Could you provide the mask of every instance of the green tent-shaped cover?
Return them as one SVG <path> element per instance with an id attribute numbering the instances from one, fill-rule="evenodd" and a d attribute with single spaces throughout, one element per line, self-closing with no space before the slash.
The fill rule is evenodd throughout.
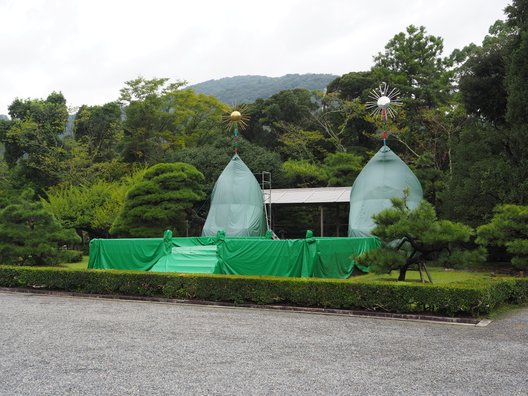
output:
<path id="1" fill-rule="evenodd" d="M 235 154 L 218 179 L 213 190 L 210 209 L 201 236 L 215 236 L 219 230 L 223 230 L 227 236 L 264 236 L 267 228 L 266 224 L 262 192 L 259 184 L 254 175 L 237 154 Z"/>
<path id="2" fill-rule="evenodd" d="M 423 191 L 418 179 L 406 164 L 387 146 L 383 146 L 370 160 L 357 177 L 352 187 L 350 197 L 350 207 L 348 236 L 353 237 L 370 236 L 370 232 L 375 226 L 372 216 L 391 206 L 391 197 L 403 197 L 404 188 L 410 189 L 407 204 L 410 209 L 416 208 L 423 198 Z"/>

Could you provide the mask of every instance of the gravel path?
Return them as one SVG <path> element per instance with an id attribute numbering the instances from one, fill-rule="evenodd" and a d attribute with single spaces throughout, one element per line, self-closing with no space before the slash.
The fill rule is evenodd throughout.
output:
<path id="1" fill-rule="evenodd" d="M 486 327 L 462 326 L 417 322 L 258 310 L 65 297 L 0 292 L 0 395 L 59 395 L 244 394 L 388 394 L 491 394 L 511 395 L 528 393 L 528 309 L 522 309 Z"/>

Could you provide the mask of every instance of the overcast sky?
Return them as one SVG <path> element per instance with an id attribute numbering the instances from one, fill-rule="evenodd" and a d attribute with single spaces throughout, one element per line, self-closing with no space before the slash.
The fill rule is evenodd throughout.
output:
<path id="1" fill-rule="evenodd" d="M 0 0 L 0 114 L 7 114 L 7 106 L 16 98 L 45 98 L 51 91 L 62 91 L 70 106 L 102 104 L 116 99 L 124 82 L 141 75 L 147 78 L 168 77 L 174 80 L 187 80 L 190 84 L 237 75 L 263 75 L 275 77 L 290 73 L 329 73 L 339 75 L 349 72 L 367 70 L 372 66 L 373 56 L 382 51 L 388 40 L 411 24 L 424 25 L 429 33 L 444 38 L 445 55 L 472 42 L 480 44 L 494 20 L 505 18 L 503 10 L 510 0 L 366 0 L 222 0 L 163 1 L 159 0 Z"/>

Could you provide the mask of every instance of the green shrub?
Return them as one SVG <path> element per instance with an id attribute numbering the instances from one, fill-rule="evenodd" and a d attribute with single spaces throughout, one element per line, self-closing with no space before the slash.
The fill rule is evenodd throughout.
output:
<path id="1" fill-rule="evenodd" d="M 78 263 L 82 261 L 83 259 L 83 251 L 75 250 L 63 250 L 61 253 L 61 261 L 65 263 Z"/>
<path id="2" fill-rule="evenodd" d="M 494 207 L 494 215 L 490 223 L 478 227 L 477 232 L 478 236 L 476 242 L 486 246 L 494 246 L 505 247 L 507 252 L 511 255 L 511 262 L 514 267 L 520 270 L 528 270 L 528 206 L 505 204 Z"/>
<path id="3" fill-rule="evenodd" d="M 32 202 L 27 196 L 23 196 L 18 203 L 13 203 L 0 210 L 0 262 L 8 264 L 25 266 L 40 265 L 54 265 L 61 261 L 61 246 L 67 244 L 78 243 L 80 239 L 73 229 L 64 229 L 52 214 L 44 209 L 41 202 Z"/>
<path id="4" fill-rule="evenodd" d="M 40 288 L 84 293 L 135 296 L 147 296 L 173 299 L 202 300 L 240 304 L 285 304 L 297 306 L 343 309 L 355 309 L 401 313 L 424 313 L 454 316 L 476 316 L 489 313 L 501 303 L 524 303 L 528 301 L 528 279 L 504 279 L 492 278 L 488 281 L 471 281 L 448 285 L 440 285 L 393 282 L 379 282 L 365 283 L 348 280 L 230 276 L 224 275 L 212 275 L 90 270 L 73 271 L 59 268 L 40 268 L 0 266 L 0 287 Z"/>

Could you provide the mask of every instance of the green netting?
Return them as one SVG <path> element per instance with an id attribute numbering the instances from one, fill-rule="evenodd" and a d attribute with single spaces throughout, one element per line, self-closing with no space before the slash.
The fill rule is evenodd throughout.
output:
<path id="1" fill-rule="evenodd" d="M 226 237 L 172 238 L 166 233 L 165 238 L 141 239 L 93 239 L 90 244 L 90 258 L 88 268 L 97 269 L 121 269 L 166 272 L 211 273 L 221 274 L 337 278 L 346 278 L 351 275 L 355 264 L 353 257 L 375 248 L 379 247 L 379 239 L 372 237 L 348 238 L 310 238 L 295 240 L 276 240 L 260 238 L 232 238 Z"/>
<path id="2" fill-rule="evenodd" d="M 383 146 L 370 160 L 357 177 L 351 189 L 350 200 L 349 226 L 348 233 L 349 237 L 369 236 L 375 225 L 373 221 L 372 216 L 391 206 L 391 197 L 403 197 L 403 192 L 406 187 L 410 190 L 407 202 L 408 207 L 412 209 L 418 206 L 423 197 L 423 192 L 419 181 L 406 164 L 387 146 Z"/>
<path id="3" fill-rule="evenodd" d="M 147 271 L 151 269 L 160 259 L 168 254 L 163 238 L 138 238 L 136 239 L 94 239 L 90 241 L 90 254 L 88 268 L 103 269 L 138 270 Z"/>
<path id="4" fill-rule="evenodd" d="M 213 190 L 210 209 L 202 232 L 202 236 L 214 236 L 218 231 L 223 230 L 227 236 L 261 236 L 265 234 L 267 228 L 265 218 L 263 199 L 261 188 L 255 177 L 239 156 L 235 154 L 218 179 Z"/>
<path id="5" fill-rule="evenodd" d="M 220 259 L 219 267 L 217 273 L 222 274 L 245 275 L 258 275 L 277 276 L 300 277 L 303 271 L 306 266 L 311 266 L 310 258 L 304 254 L 305 240 L 252 240 L 245 238 L 235 239 L 226 239 L 223 243 L 218 245 L 218 255 Z"/>
<path id="6" fill-rule="evenodd" d="M 156 264 L 149 270 L 152 272 L 169 272 L 192 273 L 215 273 L 218 265 L 217 248 L 214 244 L 209 246 L 195 246 L 173 247 L 170 254 L 168 254 L 160 258 Z"/>
<path id="7" fill-rule="evenodd" d="M 380 243 L 377 238 L 369 237 L 359 237 L 355 238 L 315 238 L 316 248 L 316 254 L 314 255 L 313 274 L 310 276 L 321 278 L 348 278 L 356 266 L 363 271 L 367 269 L 357 265 L 350 257 L 358 256 L 371 250 L 379 247 Z M 352 256 L 350 253 L 351 249 L 353 252 Z"/>

